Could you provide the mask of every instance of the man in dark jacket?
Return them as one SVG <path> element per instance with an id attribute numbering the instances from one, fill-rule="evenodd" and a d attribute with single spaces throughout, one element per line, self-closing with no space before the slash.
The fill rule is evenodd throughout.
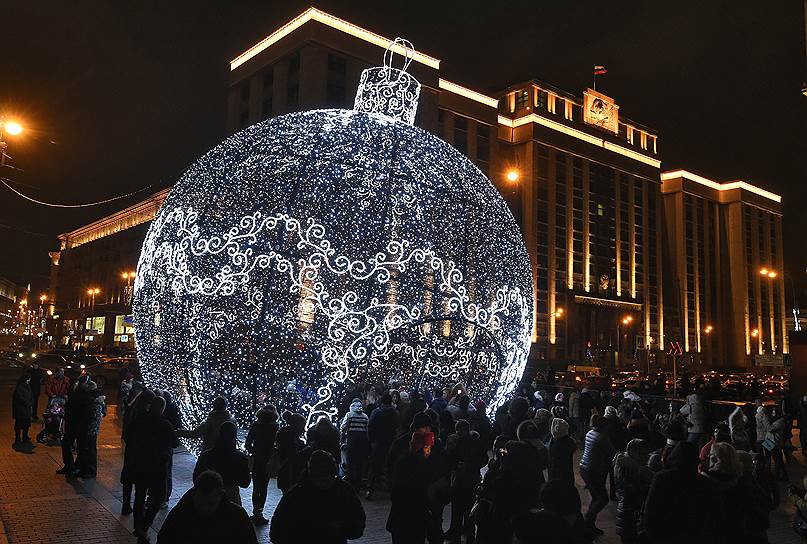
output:
<path id="1" fill-rule="evenodd" d="M 165 400 L 161 397 L 155 397 L 151 402 L 148 412 L 132 421 L 128 430 L 127 448 L 133 447 L 133 472 L 135 485 L 134 512 L 134 533 L 139 543 L 148 542 L 147 532 L 157 513 L 164 503 L 166 491 L 166 474 L 168 459 L 173 453 L 173 448 L 179 444 L 173 426 L 163 415 Z M 148 506 L 146 509 L 146 499 L 148 495 Z"/>
<path id="2" fill-rule="evenodd" d="M 171 423 L 175 430 L 182 428 L 182 419 L 178 405 L 175 403 L 170 392 L 166 390 L 162 390 L 162 396 L 165 401 L 166 405 L 163 416 Z M 172 481 L 173 461 L 173 451 L 171 457 L 169 457 L 166 470 L 166 495 L 163 507 L 165 507 L 170 499 L 173 489 Z"/>
<path id="3" fill-rule="evenodd" d="M 215 471 L 205 471 L 196 478 L 194 485 L 168 514 L 159 532 L 157 544 L 217 544 L 225 542 L 236 542 L 246 544 L 257 544 L 257 538 L 245 511 L 225 498 L 221 477 Z"/>
<path id="4" fill-rule="evenodd" d="M 451 518 L 450 537 L 452 543 L 460 544 L 462 534 L 466 534 L 466 541 L 472 541 L 474 526 L 473 522 L 470 518 L 470 512 L 473 504 L 474 492 L 480 481 L 480 470 L 488 461 L 487 453 L 477 432 L 470 430 L 470 424 L 465 420 L 460 419 L 455 425 L 455 433 L 448 437 L 446 447 L 446 455 L 451 465 Z"/>
<path id="5" fill-rule="evenodd" d="M 644 527 L 650 542 L 654 544 L 671 544 L 683 542 L 698 544 L 715 543 L 716 506 L 718 502 L 717 492 L 708 480 L 697 472 L 698 462 L 698 453 L 696 445 L 690 442 L 679 442 L 671 451 L 668 458 L 668 464 L 671 468 L 657 473 L 652 481 L 645 504 L 644 517 Z"/>
<path id="6" fill-rule="evenodd" d="M 77 461 L 73 456 L 73 447 L 81 433 L 86 419 L 86 413 L 90 400 L 87 394 L 86 387 L 87 380 L 85 376 L 81 376 L 78 381 L 72 388 L 67 395 L 64 412 L 64 434 L 61 441 L 62 456 L 64 466 L 55 472 L 69 476 L 74 476 L 78 474 Z"/>
<path id="7" fill-rule="evenodd" d="M 392 396 L 387 392 L 380 398 L 380 405 L 370 415 L 368 426 L 368 436 L 371 448 L 371 458 L 370 473 L 366 498 L 371 500 L 377 480 L 383 475 L 389 450 L 396 437 L 400 417 L 397 411 L 392 405 Z"/>
<path id="8" fill-rule="evenodd" d="M 599 512 L 608 505 L 609 497 L 606 488 L 606 482 L 611 466 L 611 462 L 616 452 L 606 433 L 607 421 L 604 417 L 594 415 L 591 420 L 591 430 L 586 434 L 584 449 L 580 461 L 580 473 L 591 496 L 591 501 L 588 509 L 584 517 L 590 528 L 599 534 L 604 533 L 596 527 L 596 518 Z"/>
<path id="9" fill-rule="evenodd" d="M 308 464 L 308 476 L 284 494 L 273 514 L 270 531 L 270 540 L 275 544 L 344 544 L 349 540 L 360 539 L 364 532 L 366 516 L 357 494 L 351 485 L 337 477 L 337 465 L 331 454 L 322 450 L 317 450 L 311 454 Z"/>
<path id="10" fill-rule="evenodd" d="M 32 396 L 32 417 L 33 421 L 39 421 L 38 402 L 41 390 L 41 387 L 45 380 L 45 373 L 39 366 L 35 359 L 28 370 L 28 372 L 31 378 L 30 385 Z"/>
<path id="11" fill-rule="evenodd" d="M 12 416 L 15 421 L 14 429 L 15 431 L 15 444 L 22 442 L 30 442 L 28 431 L 31 423 L 32 407 L 33 402 L 30 384 L 31 379 L 29 374 L 26 373 L 19 377 L 14 391 L 12 397 Z"/>
<path id="12" fill-rule="evenodd" d="M 256 421 L 251 425 L 245 441 L 245 448 L 252 456 L 252 470 L 253 490 L 252 494 L 253 512 L 252 520 L 255 525 L 264 525 L 268 523 L 267 519 L 262 516 L 267 496 L 267 492 L 270 475 L 267 470 L 267 465 L 270 459 L 275 452 L 275 441 L 279 426 L 277 422 L 278 416 L 275 406 L 270 404 L 261 408 L 256 415 Z"/>

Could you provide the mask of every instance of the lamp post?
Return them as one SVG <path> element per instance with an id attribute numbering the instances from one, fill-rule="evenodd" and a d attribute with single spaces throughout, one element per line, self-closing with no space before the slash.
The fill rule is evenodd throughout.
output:
<path id="1" fill-rule="evenodd" d="M 121 277 L 125 280 L 126 284 L 124 288 L 124 295 L 125 303 L 127 306 L 131 305 L 132 298 L 133 292 L 133 281 L 137 273 L 133 271 L 126 271 L 121 274 Z"/>
<path id="2" fill-rule="evenodd" d="M 619 360 L 620 364 L 624 359 L 624 355 L 622 351 L 622 327 L 618 324 L 618 328 L 619 340 L 618 347 L 620 355 Z M 633 318 L 630 314 L 621 319 L 621 325 L 628 326 L 633 322 Z M 626 329 L 625 334 L 625 343 L 627 346 L 627 340 L 628 332 Z"/>
<path id="3" fill-rule="evenodd" d="M 794 331 L 802 331 L 799 319 L 799 311 L 796 292 L 793 280 L 788 274 L 783 272 L 783 276 L 790 284 L 793 297 L 792 302 L 792 311 L 794 318 Z M 778 275 L 778 271 L 768 267 L 762 267 L 759 271 L 760 275 L 769 279 L 771 285 L 768 287 L 772 287 L 773 281 Z"/>
<path id="4" fill-rule="evenodd" d="M 755 329 L 751 330 L 750 334 L 752 338 L 757 340 L 757 349 L 755 353 L 753 349 L 754 342 L 752 340 L 751 344 L 752 348 L 752 353 L 754 353 L 754 356 L 759 353 L 760 342 L 759 335 L 759 329 L 757 328 L 753 328 Z"/>

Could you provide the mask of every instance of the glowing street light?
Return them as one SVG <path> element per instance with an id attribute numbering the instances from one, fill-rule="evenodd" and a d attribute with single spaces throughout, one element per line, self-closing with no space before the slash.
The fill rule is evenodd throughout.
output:
<path id="1" fill-rule="evenodd" d="M 506 175 L 506 179 L 510 182 L 514 182 L 518 181 L 520 177 L 520 172 L 516 169 L 511 169 L 507 171 Z"/>
<path id="2" fill-rule="evenodd" d="M 710 334 L 712 332 L 713 328 L 713 326 L 709 325 L 707 325 L 704 330 L 704 331 L 706 334 Z"/>
<path id="3" fill-rule="evenodd" d="M 564 313 L 564 309 L 562 308 L 557 308 L 554 315 L 555 315 L 556 318 L 558 318 L 562 317 Z"/>
<path id="4" fill-rule="evenodd" d="M 759 330 L 755 328 L 751 332 L 751 336 L 755 338 L 757 338 L 759 335 Z"/>
<path id="5" fill-rule="evenodd" d="M 2 123 L 2 129 L 8 134 L 14 136 L 19 135 L 23 131 L 23 127 L 19 123 L 15 121 L 6 121 Z"/>

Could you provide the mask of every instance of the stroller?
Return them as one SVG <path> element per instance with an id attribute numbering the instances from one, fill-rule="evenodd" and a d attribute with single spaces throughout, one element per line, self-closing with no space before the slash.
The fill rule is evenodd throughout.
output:
<path id="1" fill-rule="evenodd" d="M 64 430 L 64 421 L 65 411 L 64 407 L 66 400 L 62 397 L 52 397 L 49 401 L 47 406 L 43 414 L 44 418 L 44 428 L 37 434 L 36 439 L 39 443 L 53 442 L 57 443 L 61 441 Z"/>

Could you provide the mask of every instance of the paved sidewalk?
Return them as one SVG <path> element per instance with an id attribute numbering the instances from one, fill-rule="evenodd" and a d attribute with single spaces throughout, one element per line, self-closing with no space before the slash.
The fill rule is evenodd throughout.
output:
<path id="1" fill-rule="evenodd" d="M 97 480 L 66 479 L 54 473 L 61 465 L 61 451 L 59 447 L 36 444 L 29 454 L 12 450 L 13 428 L 10 412 L 10 386 L 0 386 L 0 392 L 5 401 L 0 401 L 0 420 L 7 423 L 0 428 L 0 447 L 4 449 L 0 457 L 0 542 L 23 543 L 134 544 L 135 540 L 131 535 L 131 516 L 121 516 L 122 497 L 119 476 L 122 463 L 122 450 L 115 406 L 110 406 L 108 417 L 103 422 L 98 447 L 99 460 Z M 379 493 L 374 501 L 362 500 L 368 519 L 364 537 L 357 542 L 371 544 L 390 543 L 389 534 L 384 530 L 389 503 L 387 495 Z M 782 506 L 771 515 L 771 529 L 768 534 L 771 544 L 796 544 L 801 542 L 789 526 L 794 510 L 786 499 L 783 492 Z M 195 459 L 186 452 L 177 452 L 174 461 L 174 492 L 169 503 L 172 507 L 189 487 Z M 599 517 L 598 525 L 607 533 L 597 540 L 598 544 L 616 544 L 621 541 L 614 533 L 615 507 L 612 502 Z M 279 493 L 273 480 L 270 489 L 265 516 L 270 517 L 279 499 Z M 791 481 L 800 482 L 803 471 L 803 458 L 797 453 L 796 463 L 790 465 Z M 242 491 L 243 506 L 251 513 L 251 488 Z M 256 530 L 260 542 L 269 543 L 269 528 L 265 526 Z M 159 514 L 154 527 L 159 529 L 167 510 Z M 588 501 L 588 496 L 578 479 L 584 506 Z M 447 526 L 450 515 L 447 507 L 444 520 Z M 40 426 L 34 425 L 31 433 L 34 437 Z M 156 542 L 156 534 L 152 533 L 152 542 Z"/>

